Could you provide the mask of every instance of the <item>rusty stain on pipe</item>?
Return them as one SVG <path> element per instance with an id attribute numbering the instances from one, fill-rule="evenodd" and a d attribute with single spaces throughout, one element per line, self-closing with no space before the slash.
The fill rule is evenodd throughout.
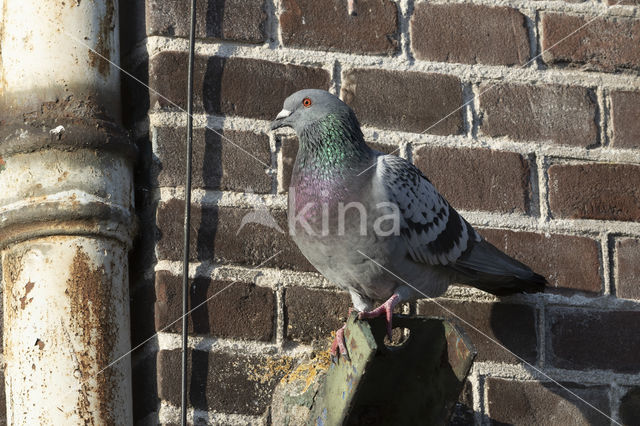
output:
<path id="1" fill-rule="evenodd" d="M 110 363 L 130 349 L 128 277 L 128 253 L 136 227 L 133 194 L 133 165 L 137 152 L 120 123 L 120 76 L 115 67 L 102 57 L 119 62 L 118 3 L 114 0 L 95 0 L 91 2 L 48 0 L 3 0 L 0 27 L 0 117 L 0 259 L 2 264 L 5 380 L 8 424 L 132 424 L 130 359 L 126 358 L 109 367 Z M 66 30 L 98 52 L 92 54 L 86 47 L 69 37 Z"/>

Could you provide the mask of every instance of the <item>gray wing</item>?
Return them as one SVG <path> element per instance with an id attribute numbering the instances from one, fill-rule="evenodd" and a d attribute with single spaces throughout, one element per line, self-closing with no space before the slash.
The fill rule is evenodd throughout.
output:
<path id="1" fill-rule="evenodd" d="M 430 181 L 414 166 L 404 159 L 389 155 L 381 155 L 378 160 L 378 173 L 389 201 L 397 205 L 400 211 L 400 233 L 406 244 L 408 255 L 416 262 L 433 265 L 441 265 L 457 272 L 463 283 L 472 285 L 497 295 L 505 295 L 524 291 L 529 292 L 542 291 L 546 282 L 545 278 L 535 273 L 527 266 L 505 254 L 482 238 L 465 219 L 461 217 L 437 191 Z"/>
<path id="2" fill-rule="evenodd" d="M 412 164 L 401 158 L 389 155 L 384 155 L 379 158 L 379 167 L 378 171 L 390 202 L 397 205 L 401 213 L 400 224 L 400 232 L 406 243 L 408 252 L 414 261 L 434 265 L 448 265 L 455 262 L 476 242 L 480 242 L 481 238 L 468 222 L 461 217 L 437 191 L 431 182 Z"/>

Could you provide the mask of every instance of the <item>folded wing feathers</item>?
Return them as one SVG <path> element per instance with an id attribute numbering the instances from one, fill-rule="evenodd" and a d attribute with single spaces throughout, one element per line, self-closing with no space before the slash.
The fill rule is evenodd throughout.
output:
<path id="1" fill-rule="evenodd" d="M 436 265 L 447 265 L 457 260 L 469 246 L 469 238 L 479 242 L 480 237 L 466 221 L 462 218 L 456 212 L 437 191 L 428 179 L 414 166 L 404 160 L 394 156 L 383 156 L 381 163 L 382 167 L 382 180 L 387 187 L 387 192 L 391 201 L 397 204 L 402 215 L 401 222 L 401 233 L 405 238 L 409 255 L 416 261 Z"/>

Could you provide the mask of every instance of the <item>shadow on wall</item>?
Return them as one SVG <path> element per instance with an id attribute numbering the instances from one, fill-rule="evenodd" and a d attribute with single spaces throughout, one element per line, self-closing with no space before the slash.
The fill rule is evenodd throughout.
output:
<path id="1" fill-rule="evenodd" d="M 149 90 L 125 73 L 121 74 L 122 120 L 124 127 L 131 131 L 142 123 L 146 128 L 139 127 L 134 141 L 138 150 L 138 158 L 134 170 L 134 183 L 135 211 L 139 221 L 139 230 L 129 257 L 131 334 L 131 343 L 133 348 L 155 335 L 154 314 L 155 290 L 154 279 L 145 276 L 147 271 L 151 271 L 156 263 L 154 252 L 156 237 L 155 213 L 158 206 L 152 195 L 153 188 L 157 187 L 157 182 L 150 172 L 153 156 L 149 134 L 147 115 L 149 108 Z M 149 63 L 146 52 L 132 59 L 132 52 L 146 36 L 145 11 L 146 3 L 142 1 L 119 1 L 119 25 L 120 29 L 121 63 L 123 69 L 145 84 L 148 84 L 149 70 Z M 133 419 L 135 423 L 157 411 L 158 403 L 156 353 L 144 349 L 148 346 L 143 346 L 132 353 L 131 358 L 125 357 L 123 361 L 131 360 L 133 401 Z"/>
<path id="2" fill-rule="evenodd" d="M 207 413 L 202 420 L 209 421 L 208 415 L 209 401 L 207 400 L 208 388 L 209 355 L 207 351 L 190 350 L 191 362 L 188 399 L 192 406 Z M 210 129 L 206 129 L 203 161 L 201 165 L 194 165 L 201 168 L 203 184 L 206 189 L 220 189 L 223 170 L 222 157 L 222 138 Z M 190 293 L 189 310 L 203 304 L 191 314 L 192 332 L 198 335 L 211 335 L 209 307 L 205 302 L 211 283 L 210 279 L 195 279 L 190 284 Z M 217 207 L 212 209 L 216 210 L 208 214 L 209 220 L 201 220 L 199 229 L 196 248 L 197 256 L 196 260 L 202 264 L 196 269 L 196 276 L 206 276 L 206 266 L 215 256 L 215 235 L 217 231 L 218 219 Z M 213 57 L 208 60 L 200 99 L 212 101 L 205 105 L 205 113 L 210 114 L 217 114 L 221 98 L 221 82 L 220 77 L 224 68 L 225 61 Z M 221 0 L 214 2 L 207 2 L 206 29 L 206 36 L 217 38 L 222 36 L 222 26 L 225 1 Z"/>

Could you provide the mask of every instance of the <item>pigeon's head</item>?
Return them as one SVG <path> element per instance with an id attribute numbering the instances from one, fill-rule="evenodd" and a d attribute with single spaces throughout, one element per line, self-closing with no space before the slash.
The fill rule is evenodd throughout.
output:
<path id="1" fill-rule="evenodd" d="M 292 127 L 299 135 L 306 126 L 324 119 L 329 113 L 340 118 L 353 116 L 353 113 L 348 105 L 343 102 L 337 97 L 324 90 L 310 89 L 305 89 L 294 93 L 287 98 L 284 102 L 283 108 L 278 114 L 276 118 L 271 125 L 272 130 L 282 127 Z"/>

